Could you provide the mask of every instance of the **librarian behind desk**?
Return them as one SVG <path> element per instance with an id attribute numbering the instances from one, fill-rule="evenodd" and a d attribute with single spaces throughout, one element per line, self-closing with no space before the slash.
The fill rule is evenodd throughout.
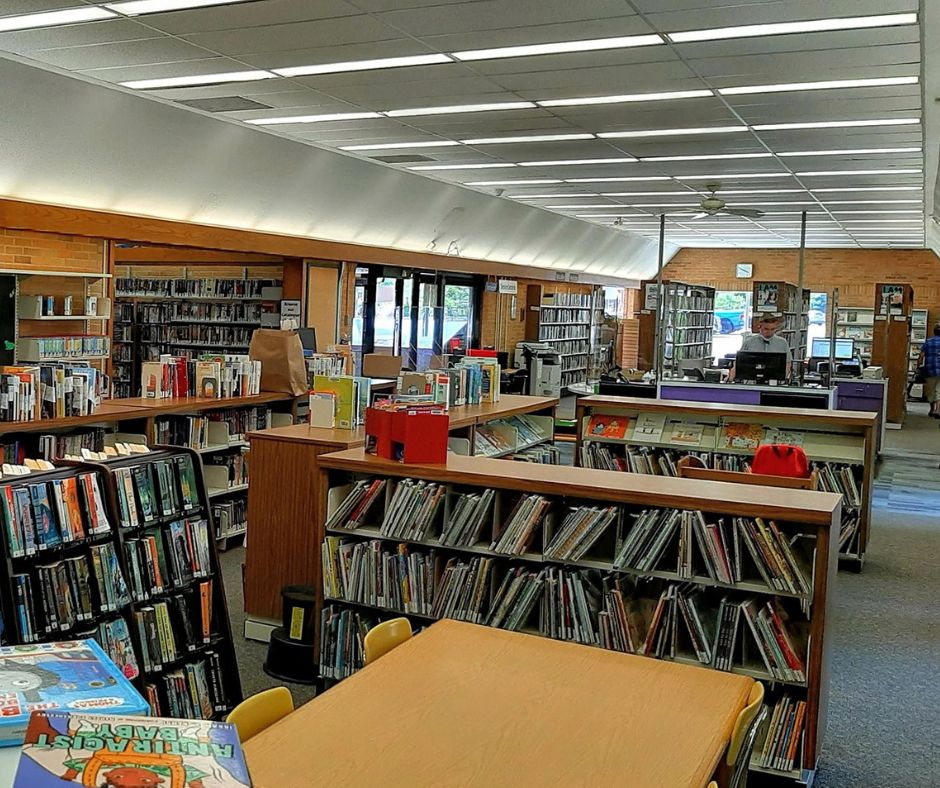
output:
<path id="1" fill-rule="evenodd" d="M 753 678 L 443 619 L 254 737 L 243 746 L 254 785 L 260 788 L 452 786 L 487 788 L 542 786 L 633 786 L 645 788 L 703 788 L 720 767 L 736 721 L 754 683 Z"/>

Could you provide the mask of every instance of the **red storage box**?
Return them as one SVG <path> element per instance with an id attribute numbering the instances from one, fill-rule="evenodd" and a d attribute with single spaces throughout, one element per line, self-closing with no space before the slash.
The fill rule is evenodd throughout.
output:
<path id="1" fill-rule="evenodd" d="M 426 408 L 409 408 L 391 409 L 369 408 L 365 413 L 366 451 L 381 457 L 409 464 L 446 464 L 448 443 L 449 421 L 448 415 L 437 408 L 430 410 Z"/>

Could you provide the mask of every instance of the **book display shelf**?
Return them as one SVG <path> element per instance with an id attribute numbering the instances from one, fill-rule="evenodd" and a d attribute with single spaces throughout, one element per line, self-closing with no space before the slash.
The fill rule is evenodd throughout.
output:
<path id="1" fill-rule="evenodd" d="M 663 281 L 662 288 L 664 297 L 662 336 L 662 372 L 664 377 L 683 377 L 683 361 L 687 366 L 709 365 L 712 354 L 712 337 L 714 325 L 714 288 L 677 282 Z M 641 308 L 637 314 L 639 332 L 638 347 L 638 368 L 649 369 L 656 367 L 658 355 L 656 328 L 657 311 L 659 307 L 659 285 L 654 279 L 641 282 Z"/>
<path id="2" fill-rule="evenodd" d="M 559 451 L 552 443 L 554 436 L 554 415 L 518 414 L 475 425 L 469 437 L 449 437 L 449 448 L 458 454 L 502 458 L 521 461 L 559 464 Z"/>
<path id="3" fill-rule="evenodd" d="M 417 628 L 446 617 L 750 676 L 768 684 L 768 704 L 802 709 L 802 730 L 788 737 L 788 758 L 764 758 L 764 741 L 758 742 L 751 768 L 806 784 L 813 776 L 825 726 L 829 649 L 825 623 L 837 561 L 830 537 L 838 531 L 841 503 L 837 495 L 801 490 L 776 490 L 750 485 L 608 473 L 590 469 L 523 466 L 509 479 L 502 463 L 489 458 L 450 456 L 445 466 L 407 466 L 374 458 L 357 448 L 319 457 L 319 484 L 323 490 L 315 528 L 321 533 L 319 663 L 322 677 L 341 680 L 362 666 L 360 634 L 378 621 L 404 614 Z"/>
<path id="4" fill-rule="evenodd" d="M 902 425 L 906 411 L 907 385 L 910 373 L 910 358 L 913 322 L 914 291 L 911 285 L 898 283 L 877 283 L 875 289 L 871 353 L 871 364 L 882 367 L 884 376 L 887 380 L 887 422 Z"/>
<path id="5" fill-rule="evenodd" d="M 313 526 L 313 514 L 318 510 L 322 492 L 318 483 L 317 470 L 320 457 L 324 454 L 365 445 L 365 431 L 361 427 L 354 430 L 319 428 L 301 424 L 251 432 L 248 436 L 251 449 L 251 483 L 248 493 L 248 518 L 251 524 L 251 537 L 247 544 L 245 563 L 245 636 L 251 639 L 267 641 L 273 628 L 279 626 L 282 613 L 281 587 L 292 584 L 320 585 L 319 554 L 322 537 Z M 527 417 L 546 431 L 553 423 L 557 398 L 503 394 L 498 402 L 452 407 L 448 413 L 451 444 L 458 444 L 469 453 L 476 442 L 476 431 L 497 421 L 508 422 L 515 416 Z M 557 451 L 547 443 L 552 433 L 546 432 L 546 441 L 531 447 L 529 451 L 557 457 Z M 504 474 L 516 474 L 517 468 L 506 468 L 506 460 L 500 460 Z M 541 458 L 518 457 L 535 463 L 545 461 Z"/>
<path id="6" fill-rule="evenodd" d="M 114 397 L 128 397 L 140 394 L 140 365 L 142 361 L 155 360 L 162 354 L 194 358 L 203 353 L 226 353 L 247 354 L 252 331 L 267 324 L 266 314 L 279 316 L 279 301 L 281 297 L 281 280 L 270 278 L 151 278 L 130 275 L 115 279 L 114 364 Z"/>
<path id="7" fill-rule="evenodd" d="M 108 323 L 111 319 L 111 304 L 108 294 L 110 274 L 98 272 L 67 272 L 30 269 L 18 270 L 0 270 L 0 300 L 12 302 L 14 308 L 0 319 L 0 329 L 5 338 L 12 340 L 11 350 L 0 348 L 0 364 L 19 364 L 50 361 L 77 361 L 94 362 L 100 370 L 106 371 L 111 352 Z"/>
<path id="8" fill-rule="evenodd" d="M 819 489 L 844 495 L 837 543 L 841 563 L 859 572 L 863 566 L 871 529 L 871 506 L 877 437 L 877 414 L 863 412 L 666 401 L 592 395 L 578 400 L 576 464 L 584 467 L 677 477 L 676 463 L 688 454 L 700 458 L 711 470 L 748 471 L 755 449 L 763 443 L 785 443 L 802 446 L 818 476 Z"/>
<path id="9" fill-rule="evenodd" d="M 764 312 L 778 313 L 782 318 L 783 322 L 777 333 L 788 341 L 793 362 L 801 361 L 807 357 L 808 316 L 810 300 L 810 291 L 804 287 L 801 293 L 797 285 L 781 281 L 754 281 L 753 286 L 753 313 L 752 330 L 755 334 L 759 331 L 759 315 Z M 801 370 L 803 365 L 794 364 L 794 369 Z"/>
<path id="10" fill-rule="evenodd" d="M 56 470 L 3 479 L 0 489 L 4 526 L 3 607 L 7 642 L 17 644 L 87 637 L 95 639 L 148 700 L 153 714 L 192 718 L 219 718 L 241 701 L 241 689 L 214 535 L 214 526 L 198 453 L 187 449 L 167 448 L 98 462 L 64 462 Z"/>

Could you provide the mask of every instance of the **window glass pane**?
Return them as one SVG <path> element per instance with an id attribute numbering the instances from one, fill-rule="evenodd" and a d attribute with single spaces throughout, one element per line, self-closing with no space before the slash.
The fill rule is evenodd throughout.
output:
<path id="1" fill-rule="evenodd" d="M 810 299 L 810 307 L 808 315 L 807 342 L 807 354 L 812 347 L 812 342 L 814 338 L 823 337 L 827 337 L 827 321 L 828 293 L 824 292 L 811 292 Z"/>
<path id="2" fill-rule="evenodd" d="M 390 277 L 384 277 L 377 280 L 376 287 L 374 327 L 374 352 L 387 355 L 394 355 L 394 345 L 397 313 L 395 307 L 395 279 Z"/>
<path id="3" fill-rule="evenodd" d="M 729 353 L 736 353 L 740 348 L 744 336 L 751 332 L 752 314 L 752 291 L 715 291 L 715 308 L 714 329 L 712 341 L 712 355 L 716 358 L 721 358 Z"/>
<path id="4" fill-rule="evenodd" d="M 454 285 L 450 284 L 445 287 L 443 317 L 443 352 L 452 352 L 457 349 L 467 349 L 471 338 L 470 334 L 473 323 L 474 290 L 472 286 L 466 285 Z"/>

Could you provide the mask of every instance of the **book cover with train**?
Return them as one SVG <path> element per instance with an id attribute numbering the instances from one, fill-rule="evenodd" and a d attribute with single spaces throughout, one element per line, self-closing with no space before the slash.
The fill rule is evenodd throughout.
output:
<path id="1" fill-rule="evenodd" d="M 252 785 L 234 725 L 214 721 L 135 717 L 53 711 L 36 711 L 30 719 L 13 788 L 65 788 L 77 786 L 106 786 L 110 788 L 248 788 Z"/>

